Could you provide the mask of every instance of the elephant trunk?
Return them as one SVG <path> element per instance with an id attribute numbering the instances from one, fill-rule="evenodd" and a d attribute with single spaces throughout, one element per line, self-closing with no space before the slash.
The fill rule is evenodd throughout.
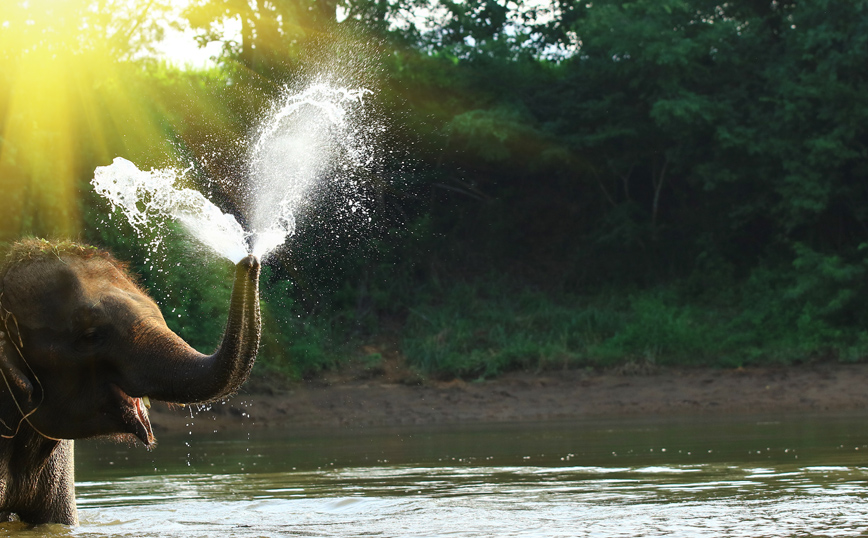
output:
<path id="1" fill-rule="evenodd" d="M 144 360 L 136 361 L 140 368 L 138 372 L 130 374 L 122 387 L 130 396 L 146 396 L 159 400 L 177 403 L 201 403 L 216 400 L 236 392 L 248 377 L 258 350 L 260 338 L 260 314 L 258 285 L 260 269 L 259 261 L 251 255 L 237 263 L 228 320 L 220 346 L 213 355 L 205 355 L 196 351 L 179 337 L 164 327 L 153 327 L 140 335 L 146 356 Z"/>

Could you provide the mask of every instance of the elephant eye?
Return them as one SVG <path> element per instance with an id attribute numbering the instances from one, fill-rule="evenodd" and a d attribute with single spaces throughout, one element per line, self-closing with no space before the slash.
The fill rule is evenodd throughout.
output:
<path id="1" fill-rule="evenodd" d="M 80 346 L 89 347 L 100 343 L 103 339 L 104 332 L 96 327 L 89 327 L 82 332 L 77 341 Z"/>

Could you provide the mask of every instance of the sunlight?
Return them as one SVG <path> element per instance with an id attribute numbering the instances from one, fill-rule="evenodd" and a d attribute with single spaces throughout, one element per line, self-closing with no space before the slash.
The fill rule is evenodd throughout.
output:
<path id="1" fill-rule="evenodd" d="M 73 107 L 68 83 L 57 84 L 57 79 L 69 80 L 72 75 L 69 64 L 52 59 L 50 52 L 33 51 L 34 63 L 26 69 L 21 68 L 15 73 L 12 86 L 8 90 L 11 98 L 9 104 L 10 112 L 2 132 L 4 143 L 0 152 L 0 169 L 4 170 L 14 163 L 22 172 L 21 183 L 11 190 L 26 195 L 17 209 L 34 215 L 41 221 L 32 224 L 59 234 L 77 233 L 79 226 L 76 205 L 68 203 L 75 196 L 74 177 L 74 150 L 71 143 L 71 112 Z M 20 224 L 21 216 L 7 215 Z"/>
<path id="2" fill-rule="evenodd" d="M 191 4 L 191 0 L 174 0 L 169 11 L 158 24 L 162 30 L 162 39 L 152 44 L 152 48 L 145 55 L 184 69 L 206 69 L 215 67 L 217 63 L 216 59 L 221 55 L 226 42 L 241 42 L 241 20 L 237 17 L 231 17 L 212 25 L 215 35 L 220 35 L 222 39 L 207 41 L 202 47 L 197 41 L 197 37 L 201 32 L 180 24 L 183 17 L 183 13 Z M 169 24 L 169 19 L 175 24 Z"/>
<path id="3" fill-rule="evenodd" d="M 0 187 L 14 202 L 0 224 L 0 238 L 29 234 L 49 236 L 75 236 L 82 231 L 81 198 L 93 173 L 87 164 L 96 161 L 108 164 L 114 156 L 163 155 L 169 161 L 178 150 L 170 145 L 166 130 L 172 128 L 160 96 L 138 85 L 140 67 L 125 60 L 140 53 L 130 27 L 145 24 L 162 24 L 158 19 L 145 19 L 160 12 L 144 10 L 154 2 L 78 0 L 66 2 L 29 0 L 15 3 L 0 16 L 0 95 L 5 106 L 5 121 L 0 127 Z M 202 112 L 216 109 L 200 96 L 192 100 Z"/>
<path id="4" fill-rule="evenodd" d="M 222 41 L 210 41 L 204 47 L 200 47 L 195 38 L 196 32 L 188 30 L 167 29 L 164 39 L 154 46 L 155 52 L 154 56 L 180 68 L 193 69 L 206 69 L 216 66 L 215 58 L 219 56 L 222 51 L 223 45 Z M 235 18 L 229 21 L 235 23 L 239 28 L 238 32 L 225 32 L 229 35 L 240 34 L 240 24 Z"/>
<path id="5" fill-rule="evenodd" d="M 75 174 L 76 158 L 73 114 L 78 108 L 76 93 L 81 84 L 81 68 L 76 59 L 78 25 L 72 22 L 76 6 L 72 3 L 22 2 L 6 14 L 0 33 L 9 109 L 2 130 L 3 145 L 0 151 L 0 168 L 4 173 L 4 189 L 19 201 L 4 221 L 4 227 L 44 231 L 53 235 L 68 235 L 80 230 L 80 217 L 77 210 Z"/>

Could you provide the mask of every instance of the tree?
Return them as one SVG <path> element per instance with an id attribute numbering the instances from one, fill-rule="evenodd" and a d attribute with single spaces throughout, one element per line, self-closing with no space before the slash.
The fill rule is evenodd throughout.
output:
<path id="1" fill-rule="evenodd" d="M 866 4 L 818 2 L 726 3 L 674 0 L 661 3 L 639 0 L 628 2 L 563 3 L 563 17 L 545 28 L 551 42 L 578 45 L 578 53 L 562 63 L 560 81 L 534 93 L 532 110 L 548 129 L 593 163 L 601 194 L 611 208 L 609 215 L 628 219 L 632 227 L 602 217 L 599 235 L 613 229 L 634 229 L 648 240 L 665 243 L 681 252 L 684 264 L 710 245 L 719 253 L 749 264 L 782 239 L 816 242 L 864 240 L 865 206 L 865 191 L 859 178 L 865 153 L 866 75 L 858 66 L 865 61 Z"/>
<path id="2" fill-rule="evenodd" d="M 292 58 L 300 43 L 315 38 L 333 30 L 337 22 L 338 0 L 195 0 L 184 14 L 192 27 L 201 31 L 197 39 L 203 44 L 212 41 L 223 41 L 226 58 L 237 60 L 247 68 L 257 72 L 264 72 Z M 237 20 L 241 23 L 240 42 L 227 35 L 225 25 L 230 20 Z"/>

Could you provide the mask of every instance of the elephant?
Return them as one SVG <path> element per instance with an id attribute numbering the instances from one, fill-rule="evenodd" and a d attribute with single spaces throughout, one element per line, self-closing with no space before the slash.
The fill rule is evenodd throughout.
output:
<path id="1" fill-rule="evenodd" d="M 0 272 L 0 480 L 0 521 L 18 520 L 32 524 L 54 523 L 78 525 L 75 501 L 73 439 L 108 437 L 152 447 L 155 442 L 147 410 L 150 399 L 186 404 L 218 400 L 237 391 L 249 376 L 260 342 L 259 262 L 252 254 L 236 265 L 228 318 L 221 343 L 213 355 L 202 355 L 169 329 L 156 303 L 148 296 L 125 265 L 105 250 L 69 241 L 52 243 L 41 239 L 24 239 L 11 246 Z"/>

